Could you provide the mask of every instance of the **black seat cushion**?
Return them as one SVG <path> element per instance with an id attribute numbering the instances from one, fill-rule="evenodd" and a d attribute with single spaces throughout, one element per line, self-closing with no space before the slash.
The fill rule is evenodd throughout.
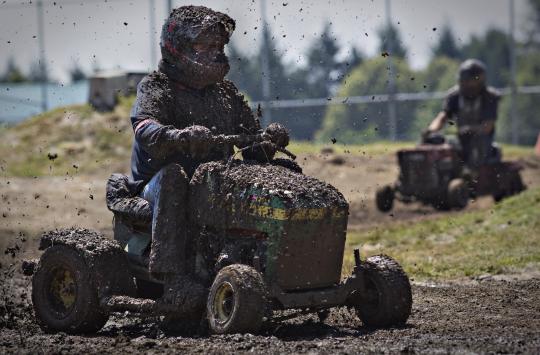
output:
<path id="1" fill-rule="evenodd" d="M 106 201 L 108 209 L 114 213 L 115 217 L 119 219 L 124 223 L 133 226 L 147 226 L 151 224 L 152 218 L 152 210 L 150 204 L 145 200 L 137 196 L 139 188 L 136 184 L 131 183 L 126 175 L 120 174 L 112 174 L 107 181 L 106 192 Z"/>

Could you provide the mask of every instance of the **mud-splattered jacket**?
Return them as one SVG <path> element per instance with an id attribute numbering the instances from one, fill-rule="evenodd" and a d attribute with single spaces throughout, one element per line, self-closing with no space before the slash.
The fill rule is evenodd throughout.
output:
<path id="1" fill-rule="evenodd" d="M 244 98 L 237 90 L 234 84 L 227 80 L 207 87 L 201 90 L 187 88 L 178 82 L 172 80 L 164 73 L 157 71 L 145 77 L 138 85 L 136 101 L 132 109 L 131 116 L 132 125 L 135 133 L 131 162 L 132 177 L 134 181 L 148 182 L 162 167 L 171 163 L 180 163 L 184 168 L 188 175 L 192 175 L 196 167 L 203 162 L 223 159 L 232 152 L 233 146 L 219 145 L 211 147 L 210 152 L 204 160 L 197 160 L 190 156 L 188 151 L 179 147 L 175 142 L 171 140 L 169 132 L 174 129 L 185 130 L 188 135 L 190 127 L 195 125 L 204 126 L 212 130 L 213 135 L 226 134 L 256 133 L 260 128 L 260 124 L 257 118 L 253 115 Z"/>

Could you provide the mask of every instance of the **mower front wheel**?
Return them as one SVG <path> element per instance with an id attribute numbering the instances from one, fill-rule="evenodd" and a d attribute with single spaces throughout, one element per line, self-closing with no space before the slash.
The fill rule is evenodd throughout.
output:
<path id="1" fill-rule="evenodd" d="M 363 268 L 365 284 L 365 291 L 356 302 L 355 310 L 365 326 L 376 327 L 401 326 L 405 324 L 411 312 L 412 304 L 412 294 L 409 279 L 399 264 L 393 259 L 385 255 L 378 255 L 368 258 L 363 264 Z"/>
<path id="2" fill-rule="evenodd" d="M 207 304 L 207 312 L 209 328 L 212 333 L 219 334 L 244 333 L 254 333 L 258 332 L 262 324 L 267 305 L 266 294 L 266 288 L 261 274 L 252 267 L 241 264 L 234 264 L 225 267 L 219 271 L 210 289 Z"/>
<path id="3" fill-rule="evenodd" d="M 376 195 L 376 204 L 378 209 L 382 212 L 386 212 L 390 211 L 393 207 L 394 200 L 395 194 L 393 187 L 389 185 L 385 185 L 377 190 Z"/>
<path id="4" fill-rule="evenodd" d="M 469 199 L 469 192 L 467 184 L 465 180 L 458 178 L 451 180 L 448 186 L 448 203 L 450 208 L 461 209 L 465 208 L 467 206 Z"/>

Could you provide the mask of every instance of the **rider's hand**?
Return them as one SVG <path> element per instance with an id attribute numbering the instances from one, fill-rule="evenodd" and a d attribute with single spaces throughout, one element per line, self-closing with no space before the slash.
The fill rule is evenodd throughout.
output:
<path id="1" fill-rule="evenodd" d="M 289 144 L 289 134 L 286 128 L 282 125 L 278 123 L 272 123 L 265 129 L 264 134 L 273 143 L 279 147 L 284 148 Z"/>
<path id="2" fill-rule="evenodd" d="M 203 126 L 196 125 L 189 127 L 189 152 L 192 157 L 197 158 L 203 158 L 207 156 L 214 142 L 214 137 L 211 130 Z"/>
<path id="3" fill-rule="evenodd" d="M 433 131 L 428 128 L 426 129 L 425 129 L 421 132 L 421 136 L 422 140 L 426 140 L 432 133 L 434 133 Z"/>

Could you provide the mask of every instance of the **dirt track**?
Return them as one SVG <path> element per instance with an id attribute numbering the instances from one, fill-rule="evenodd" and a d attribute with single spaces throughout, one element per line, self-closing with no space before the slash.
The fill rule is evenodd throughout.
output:
<path id="1" fill-rule="evenodd" d="M 0 249 L 21 232 L 29 236 L 35 236 L 46 230 L 71 226 L 75 226 L 96 229 L 110 235 L 112 215 L 105 207 L 105 183 L 111 171 L 106 171 L 93 175 L 85 175 L 27 178 L 0 177 L 0 197 L 2 202 L 0 209 Z M 398 220 L 412 220 L 435 218 L 443 213 L 419 204 L 407 205 L 397 203 L 391 214 L 383 214 L 376 210 L 373 199 L 377 187 L 394 182 L 398 173 L 394 155 L 360 156 L 345 155 L 343 164 L 330 164 L 331 156 L 315 155 L 299 156 L 298 161 L 306 174 L 330 183 L 343 193 L 350 204 L 349 229 L 369 228 L 382 224 L 392 223 Z M 525 184 L 532 187 L 540 185 L 540 159 L 531 157 L 524 161 L 526 168 L 522 173 Z M 489 196 L 471 202 L 468 209 L 487 208 L 494 203 Z"/>
<path id="2" fill-rule="evenodd" d="M 380 330 L 364 328 L 349 310 L 334 310 L 324 325 L 310 315 L 278 325 L 271 325 L 262 335 L 196 336 L 163 333 L 154 319 L 142 319 L 130 316 L 114 316 L 97 336 L 71 336 L 64 334 L 44 334 L 35 324 L 28 301 L 28 282 L 17 276 L 14 280 L 6 281 L 15 286 L 9 289 L 18 295 L 12 298 L 15 304 L 0 310 L 0 353 L 30 352 L 34 353 L 51 352 L 79 353 L 159 352 L 236 353 L 240 352 L 271 353 L 293 352 L 298 353 L 420 353 L 539 353 L 540 347 L 540 280 L 512 281 L 473 281 L 462 284 L 415 285 L 413 289 L 414 305 L 412 314 L 406 327 Z"/>
<path id="3" fill-rule="evenodd" d="M 36 244 L 33 237 L 43 230 L 74 225 L 96 229 L 110 235 L 112 215 L 106 210 L 104 199 L 104 185 L 107 174 L 89 176 L 24 178 L 0 178 L 1 207 L 0 240 L 1 250 L 17 245 L 23 250 L 14 259 L 8 254 L 0 256 L 1 290 L 8 290 L 16 296 L 0 295 L 0 352 L 125 352 L 129 351 L 146 352 L 248 352 L 265 353 L 288 352 L 345 353 L 368 352 L 411 352 L 448 353 L 479 352 L 540 353 L 540 278 L 518 281 L 500 281 L 488 280 L 428 286 L 415 284 L 413 313 L 406 328 L 398 329 L 375 330 L 363 328 L 358 320 L 346 312 L 333 312 L 325 324 L 317 323 L 312 316 L 270 328 L 261 336 L 242 335 L 205 337 L 165 336 L 153 319 L 143 320 L 133 317 L 113 318 L 98 336 L 78 337 L 61 334 L 48 335 L 42 333 L 33 320 L 32 312 L 28 302 L 29 292 L 28 282 L 17 272 L 12 278 L 9 270 L 17 268 L 21 256 L 35 255 Z M 439 213 L 427 207 L 397 205 L 392 216 L 376 212 L 372 198 L 377 185 L 393 182 L 397 175 L 393 156 L 359 157 L 346 157 L 345 163 L 340 165 L 329 164 L 323 157 L 310 156 L 300 160 L 306 173 L 331 183 L 343 192 L 351 205 L 350 227 L 367 228 L 400 220 L 415 220 L 436 217 Z M 540 165 L 537 160 L 531 160 L 524 172 L 524 181 L 531 186 L 540 186 Z M 493 203 L 490 198 L 475 201 L 468 209 L 487 208 Z M 7 300 L 6 308 L 1 306 Z"/>

